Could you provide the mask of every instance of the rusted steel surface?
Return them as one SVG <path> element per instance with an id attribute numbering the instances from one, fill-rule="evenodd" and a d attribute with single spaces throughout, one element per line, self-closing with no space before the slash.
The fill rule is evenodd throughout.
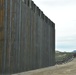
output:
<path id="1" fill-rule="evenodd" d="M 55 24 L 45 16 L 43 12 L 35 5 L 33 1 L 29 0 L 0 0 L 0 74 L 8 74 L 21 72 L 31 70 L 40 68 L 45 67 L 51 66 L 55 64 Z"/>
<path id="2" fill-rule="evenodd" d="M 4 0 L 0 0 L 0 74 L 2 70 L 2 55 L 3 51 L 2 53 L 3 49 L 4 39 Z"/>

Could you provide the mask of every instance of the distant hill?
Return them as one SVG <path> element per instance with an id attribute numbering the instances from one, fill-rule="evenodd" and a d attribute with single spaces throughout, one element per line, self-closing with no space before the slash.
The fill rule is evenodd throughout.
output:
<path id="1" fill-rule="evenodd" d="M 76 53 L 76 50 L 74 50 L 73 53 Z"/>

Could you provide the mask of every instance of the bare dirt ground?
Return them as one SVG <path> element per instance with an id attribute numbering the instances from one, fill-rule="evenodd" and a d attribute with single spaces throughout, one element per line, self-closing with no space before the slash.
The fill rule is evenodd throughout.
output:
<path id="1" fill-rule="evenodd" d="M 16 75 L 76 75 L 76 59 L 71 60 L 73 61 L 63 64 L 59 65 L 55 65 L 55 66 L 42 69 L 35 70 L 26 72 L 24 72 L 17 74 L 13 74 Z"/>

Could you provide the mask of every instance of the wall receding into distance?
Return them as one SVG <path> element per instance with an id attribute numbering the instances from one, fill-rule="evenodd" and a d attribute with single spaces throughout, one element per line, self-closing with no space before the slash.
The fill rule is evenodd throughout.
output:
<path id="1" fill-rule="evenodd" d="M 36 6 L 33 1 L 29 0 L 0 0 L 0 74 L 16 73 L 25 71 L 32 70 L 45 67 L 52 66 L 55 64 L 55 24 L 46 16 L 44 14 L 39 8 L 39 7 Z"/>

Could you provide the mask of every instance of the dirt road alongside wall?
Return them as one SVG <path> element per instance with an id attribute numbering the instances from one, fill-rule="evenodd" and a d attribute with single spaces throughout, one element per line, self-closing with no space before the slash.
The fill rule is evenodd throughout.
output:
<path id="1" fill-rule="evenodd" d="M 21 73 L 17 74 L 13 74 L 16 75 L 76 75 L 76 59 L 74 59 L 74 60 L 68 63 L 60 65 L 55 65 L 54 67 L 50 67 L 42 69 L 31 71 Z"/>

